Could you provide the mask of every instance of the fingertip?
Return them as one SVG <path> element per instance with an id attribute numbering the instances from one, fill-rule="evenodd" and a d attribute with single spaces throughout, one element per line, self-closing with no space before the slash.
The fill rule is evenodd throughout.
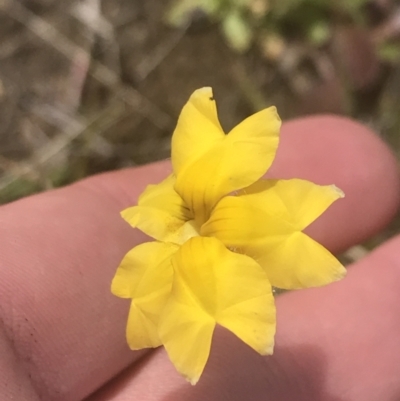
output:
<path id="1" fill-rule="evenodd" d="M 309 227 L 308 233 L 326 246 L 336 251 L 342 250 L 352 244 L 358 243 L 381 230 L 393 217 L 397 211 L 400 203 L 400 180 L 397 160 L 387 145 L 368 127 L 345 117 L 323 115 L 303 118 L 288 122 L 283 126 L 280 146 L 274 163 L 270 172 L 271 176 L 282 178 L 303 178 L 322 185 L 334 184 L 344 191 L 345 198 L 336 202 L 324 215 Z"/>

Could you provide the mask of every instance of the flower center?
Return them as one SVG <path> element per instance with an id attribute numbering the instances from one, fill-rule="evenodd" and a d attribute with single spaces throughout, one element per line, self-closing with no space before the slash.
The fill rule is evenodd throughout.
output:
<path id="1" fill-rule="evenodd" d="M 189 240 L 190 238 L 200 236 L 200 227 L 195 220 L 189 220 L 183 225 L 182 230 L 182 244 Z"/>

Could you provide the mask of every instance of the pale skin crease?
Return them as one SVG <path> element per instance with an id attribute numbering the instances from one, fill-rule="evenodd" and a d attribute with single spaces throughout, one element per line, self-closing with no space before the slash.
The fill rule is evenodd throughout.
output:
<path id="1" fill-rule="evenodd" d="M 120 210 L 135 203 L 138 195 L 148 183 L 157 183 L 171 171 L 167 161 L 153 165 L 97 176 L 65 188 L 28 198 L 0 208 L 0 356 L 0 400 L 5 401 L 79 401 L 102 387 L 89 398 L 93 401 L 190 401 L 194 400 L 221 401 L 272 401 L 393 401 L 400 398 L 400 237 L 395 238 L 350 268 L 347 279 L 323 288 L 295 292 L 281 296 L 277 301 L 278 324 L 275 353 L 273 357 L 261 357 L 226 331 L 218 329 L 215 335 L 210 360 L 199 383 L 194 388 L 178 375 L 162 350 L 131 352 L 125 342 L 125 326 L 129 302 L 110 295 L 110 283 L 119 262 L 128 250 L 146 239 L 143 235 L 129 227 L 119 216 Z M 364 127 L 348 120 L 330 117 L 314 117 L 286 123 L 283 128 L 281 145 L 270 173 L 270 177 L 310 179 L 319 184 L 335 184 L 346 192 L 346 197 L 335 204 L 309 229 L 309 234 L 336 253 L 376 233 L 391 220 L 400 202 L 400 181 L 395 160 L 384 145 Z"/>

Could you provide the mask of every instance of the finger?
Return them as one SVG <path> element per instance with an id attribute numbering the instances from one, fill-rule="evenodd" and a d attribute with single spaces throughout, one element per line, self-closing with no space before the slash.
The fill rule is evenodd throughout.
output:
<path id="1" fill-rule="evenodd" d="M 0 208 L 1 267 L 2 275 L 0 282 L 0 315 L 5 324 L 6 336 L 12 339 L 17 356 L 24 366 L 40 398 L 48 400 L 79 400 L 144 353 L 132 353 L 127 347 L 124 335 L 128 305 L 110 294 L 110 283 L 116 268 L 125 252 L 147 238 L 138 231 L 131 229 L 119 216 L 120 210 L 131 204 L 148 182 L 156 181 L 168 174 L 168 164 L 156 164 L 143 169 L 127 170 L 88 179 L 67 188 L 31 197 Z"/>
<path id="2" fill-rule="evenodd" d="M 400 182 L 397 162 L 384 143 L 369 129 L 349 119 L 329 116 L 325 117 L 308 117 L 288 123 L 284 126 L 276 159 L 269 173 L 274 178 L 304 178 L 322 185 L 335 184 L 345 192 L 345 199 L 336 202 L 307 230 L 309 234 L 329 248 L 337 252 L 346 249 L 350 243 L 359 243 L 380 230 L 391 220 L 399 205 Z M 374 219 L 369 219 L 370 213 L 374 213 Z M 349 220 L 355 224 L 348 224 Z"/>
<path id="3" fill-rule="evenodd" d="M 210 359 L 200 381 L 194 388 L 187 383 L 175 372 L 164 351 L 160 349 L 143 364 L 132 368 L 93 396 L 89 401 L 119 401 L 128 400 L 138 395 L 142 401 L 201 401 L 241 401 L 246 399 L 254 401 L 310 401 L 387 401 L 398 400 L 400 396 L 400 344 L 398 340 L 400 329 L 400 236 L 353 266 L 345 279 L 327 287 L 294 292 L 280 296 L 277 301 L 278 329 L 274 356 L 261 357 L 230 333 L 221 329 L 215 333 Z"/>
<path id="4" fill-rule="evenodd" d="M 169 173 L 169 163 L 160 163 L 140 168 L 91 178 L 64 189 L 43 194 L 8 205 L 0 210 L 0 234 L 3 240 L 2 269 L 4 280 L 0 285 L 0 303 L 8 334 L 13 339 L 19 357 L 32 377 L 32 382 L 43 399 L 68 400 L 81 399 L 143 354 L 130 352 L 127 348 L 124 334 L 128 303 L 112 296 L 109 289 L 111 279 L 119 262 L 128 249 L 143 241 L 145 237 L 125 224 L 119 217 L 119 210 L 136 202 L 138 195 L 148 183 L 158 181 Z M 346 205 L 331 213 L 335 218 L 347 221 L 337 225 L 325 235 L 327 229 L 322 220 L 315 234 L 323 237 L 326 244 L 333 246 L 351 245 L 354 238 L 374 232 L 394 213 L 398 200 L 398 189 L 393 158 L 377 139 L 360 126 L 342 119 L 319 118 L 289 123 L 283 130 L 281 148 L 273 173 L 289 174 L 283 167 L 294 162 L 297 177 L 305 178 L 316 164 L 327 171 L 327 180 L 345 188 L 348 196 L 341 202 Z M 331 147 L 325 147 L 327 131 L 334 139 L 334 148 L 345 155 L 339 159 Z M 357 173 L 352 181 L 352 173 L 363 170 L 371 178 L 360 187 Z M 305 136 L 312 145 L 298 148 L 296 133 Z M 297 152 L 305 154 L 303 165 L 290 155 Z M 380 209 L 368 202 L 364 205 L 364 197 L 369 197 L 380 204 Z M 336 169 L 328 167 L 341 160 Z M 323 137 L 320 133 L 321 127 L 326 131 Z M 344 237 L 339 241 L 333 239 L 339 236 Z M 369 223 L 363 223 L 367 214 Z M 365 158 L 370 162 L 365 167 Z M 354 227 L 360 227 L 361 234 Z"/>
<path id="5" fill-rule="evenodd" d="M 3 328 L 0 324 L 0 353 L 1 357 L 0 368 L 0 392 L 2 401 L 24 400 L 35 401 L 40 401 L 32 386 L 27 375 L 26 376 L 22 366 L 17 362 L 19 362 L 13 351 L 12 342 L 8 339 L 3 330 Z"/>

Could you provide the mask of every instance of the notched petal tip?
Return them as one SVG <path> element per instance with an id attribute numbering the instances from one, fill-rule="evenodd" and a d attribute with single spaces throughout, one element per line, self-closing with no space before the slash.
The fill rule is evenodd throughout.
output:
<path id="1" fill-rule="evenodd" d="M 279 124 L 279 129 L 282 124 L 282 121 L 280 117 L 276 106 L 271 106 L 267 108 L 266 107 L 265 111 L 270 113 L 271 114 L 271 118 L 275 118 L 277 123 Z"/>
<path id="2" fill-rule="evenodd" d="M 196 385 L 200 378 L 200 376 L 195 376 L 197 377 L 191 377 L 193 378 L 187 377 L 184 378 L 193 386 Z"/>
<path id="3" fill-rule="evenodd" d="M 260 355 L 265 356 L 269 355 L 273 355 L 274 351 L 274 347 L 275 345 L 273 341 L 272 344 L 268 345 L 263 352 L 260 352 Z"/>
<path id="4" fill-rule="evenodd" d="M 332 282 L 339 281 L 343 279 L 347 274 L 347 270 L 344 266 L 340 264 L 340 266 L 338 266 L 337 270 L 333 276 L 332 277 Z"/>
<path id="5" fill-rule="evenodd" d="M 344 198 L 345 196 L 344 190 L 343 192 L 339 187 L 335 186 L 337 185 L 332 184 L 331 186 L 330 184 L 330 188 L 332 188 L 337 194 L 339 199 L 340 198 Z"/>
<path id="6" fill-rule="evenodd" d="M 212 87 L 203 87 L 194 91 L 190 98 L 193 99 L 201 97 L 202 98 L 206 96 L 212 101 L 215 101 L 213 94 L 213 90 Z"/>

